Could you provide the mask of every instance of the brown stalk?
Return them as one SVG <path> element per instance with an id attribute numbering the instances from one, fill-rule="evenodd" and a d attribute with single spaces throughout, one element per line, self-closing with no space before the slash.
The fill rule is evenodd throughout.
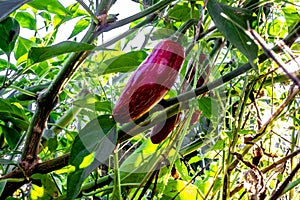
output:
<path id="1" fill-rule="evenodd" d="M 288 185 L 289 183 L 293 178 L 300 168 L 300 162 L 299 162 L 289 175 L 281 185 L 275 192 L 271 197 L 270 200 L 274 200 L 279 199 L 279 198 L 282 194 L 284 190 Z"/>

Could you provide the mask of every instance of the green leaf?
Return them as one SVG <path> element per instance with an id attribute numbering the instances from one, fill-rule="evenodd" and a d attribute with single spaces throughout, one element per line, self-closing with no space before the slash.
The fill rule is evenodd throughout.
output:
<path id="1" fill-rule="evenodd" d="M 185 181 L 188 181 L 192 178 L 189 176 L 189 172 L 185 164 L 178 159 L 178 160 L 175 161 L 175 166 L 177 170 L 180 175 L 181 179 Z"/>
<path id="2" fill-rule="evenodd" d="M 237 133 L 245 135 L 250 134 L 254 134 L 257 132 L 254 130 L 248 130 L 242 129 L 244 130 L 239 130 L 239 132 Z"/>
<path id="3" fill-rule="evenodd" d="M 213 190 L 212 190 L 214 194 L 216 191 L 219 191 L 223 185 L 223 182 L 221 178 L 219 177 L 218 176 L 213 187 Z"/>
<path id="4" fill-rule="evenodd" d="M 3 192 L 7 181 L 5 180 L 1 181 L 0 182 L 0 194 L 1 196 Z"/>
<path id="5" fill-rule="evenodd" d="M 15 44 L 16 41 L 20 31 L 20 27 L 18 21 L 13 18 L 9 17 L 4 20 L 0 22 L 0 48 L 8 55 L 11 53 L 14 48 Z"/>
<path id="6" fill-rule="evenodd" d="M 198 19 L 200 16 L 199 11 L 197 10 L 192 9 L 189 5 L 190 4 L 185 3 L 181 5 L 180 4 L 176 4 L 173 8 L 169 10 L 168 15 L 169 18 L 174 19 L 178 21 L 186 21 L 193 18 Z"/>
<path id="7" fill-rule="evenodd" d="M 68 41 L 65 41 L 52 46 L 46 47 L 32 47 L 29 52 L 27 65 L 29 66 L 36 63 L 40 62 L 65 53 L 75 52 L 92 50 L 96 47 L 95 46 L 88 44 L 84 43 L 80 43 Z"/>
<path id="8" fill-rule="evenodd" d="M 102 163 L 105 163 L 115 147 L 116 141 L 116 131 L 115 122 L 110 115 L 103 115 L 93 120 L 86 125 L 79 133 L 77 137 L 76 137 L 72 146 L 69 162 L 69 164 L 75 167 L 75 171 L 68 175 L 67 184 L 67 195 L 68 199 L 74 199 L 78 194 L 80 190 L 81 185 L 87 176 L 97 167 Z"/>
<path id="9" fill-rule="evenodd" d="M 176 30 L 175 30 L 168 28 L 160 28 L 155 30 L 154 30 L 151 35 L 151 39 L 154 40 L 159 40 L 167 38 L 173 35 L 174 33 L 175 35 Z"/>
<path id="10" fill-rule="evenodd" d="M 147 53 L 146 52 L 141 50 L 142 51 L 134 51 L 109 59 L 105 61 L 101 64 L 100 68 L 101 72 L 103 69 L 103 74 L 115 73 L 120 72 L 125 73 L 130 71 L 134 71 L 145 59 L 147 57 Z"/>
<path id="11" fill-rule="evenodd" d="M 282 194 L 284 194 L 292 189 L 300 184 L 300 178 L 298 178 L 294 181 L 289 183 L 285 189 L 284 190 Z"/>
<path id="12" fill-rule="evenodd" d="M 26 12 L 19 12 L 15 15 L 15 19 L 20 23 L 21 27 L 30 29 L 31 30 L 36 30 L 36 20 L 30 13 Z"/>
<path id="13" fill-rule="evenodd" d="M 0 60 L 0 70 L 8 69 L 7 68 L 7 64 L 8 64 L 7 60 L 1 59 Z M 11 68 L 9 69 L 15 70 L 16 72 L 17 68 L 14 64 L 10 63 L 9 67 Z M 1 81 L 0 83 L 2 83 Z"/>
<path id="14" fill-rule="evenodd" d="M 67 14 L 71 14 L 69 12 L 59 1 L 55 0 L 34 0 L 27 4 L 34 8 L 38 10 L 45 10 L 55 14 L 63 16 Z"/>
<path id="15" fill-rule="evenodd" d="M 299 19 L 300 15 L 296 7 L 291 5 L 287 5 L 286 7 L 282 8 L 282 10 L 284 14 L 287 26 L 288 26 L 289 30 L 293 28 L 299 21 Z"/>
<path id="16" fill-rule="evenodd" d="M 25 131 L 28 129 L 29 123 L 29 122 L 23 119 L 21 119 L 7 115 L 9 117 L 8 120 L 9 121 L 16 127 L 14 128 L 19 128 L 20 130 Z M 2 117 L 2 119 L 4 118 L 6 117 Z"/>
<path id="17" fill-rule="evenodd" d="M 56 15 L 53 17 L 52 23 L 55 29 L 58 29 L 60 25 L 61 25 L 66 22 L 72 19 L 73 19 L 72 16 Z"/>
<path id="18" fill-rule="evenodd" d="M 110 101 L 100 101 L 102 100 L 96 97 L 98 96 L 92 95 L 88 95 L 83 99 L 76 100 L 72 103 L 76 106 L 81 108 L 85 108 L 89 109 L 93 111 L 105 111 L 111 113 L 112 111 L 112 106 Z"/>
<path id="19" fill-rule="evenodd" d="M 148 140 L 144 141 L 141 146 L 137 149 L 124 161 L 120 167 L 120 171 L 121 181 L 123 183 L 139 183 L 152 168 L 156 165 L 163 150 L 163 148 L 158 148 L 158 145 L 152 143 L 149 138 Z"/>
<path id="20" fill-rule="evenodd" d="M 38 199 L 49 200 L 53 199 L 59 192 L 56 184 L 51 176 L 47 174 L 34 174 L 31 178 L 33 179 L 33 183 L 32 188 L 30 192 L 30 199 L 35 200 L 33 199 Z M 33 184 L 36 182 L 41 182 L 41 186 L 40 184 Z"/>
<path id="21" fill-rule="evenodd" d="M 244 8 L 235 8 L 219 3 L 215 0 L 210 0 L 207 4 L 207 8 L 211 17 L 219 31 L 224 35 L 227 40 L 228 40 L 246 56 L 253 65 L 254 61 L 257 57 L 258 51 L 258 47 L 250 37 L 242 30 L 235 24 L 237 24 L 244 28 L 244 29 L 248 29 L 247 25 L 247 21 L 251 21 L 249 22 L 250 26 L 253 18 L 252 11 Z M 226 15 L 229 19 L 225 18 L 224 15 Z"/>
<path id="22" fill-rule="evenodd" d="M 199 108 L 202 112 L 202 114 L 209 119 L 211 119 L 214 115 L 215 113 L 216 115 L 217 110 L 214 110 L 218 108 L 217 103 L 214 99 L 213 99 L 209 97 L 205 97 L 198 99 L 198 104 Z"/>
<path id="23" fill-rule="evenodd" d="M 80 33 L 87 28 L 90 24 L 91 23 L 89 19 L 85 18 L 82 19 L 78 21 L 77 22 L 71 34 L 68 39 L 69 39 L 75 36 Z"/>
<path id="24" fill-rule="evenodd" d="M 190 164 L 196 163 L 200 161 L 202 159 L 200 157 L 196 156 L 192 157 L 188 162 Z"/>
<path id="25" fill-rule="evenodd" d="M 75 18 L 81 16 L 89 16 L 89 15 L 85 10 L 81 9 L 80 4 L 76 2 L 74 3 L 69 5 L 67 8 L 69 11 L 70 12 L 72 13 L 72 18 Z"/>
<path id="26" fill-rule="evenodd" d="M 270 36 L 279 37 L 283 37 L 281 38 L 285 37 L 285 36 L 288 32 L 288 26 L 285 21 L 283 21 L 280 19 L 277 18 L 275 19 L 269 24 L 268 29 L 268 35 Z"/>
<path id="27" fill-rule="evenodd" d="M 13 12 L 23 5 L 29 2 L 31 0 L 0 0 L 0 6 L 1 10 L 0 15 L 0 22 L 5 18 L 11 13 Z"/>
<path id="28" fill-rule="evenodd" d="M 36 44 L 30 40 L 29 40 L 25 38 L 19 37 L 16 45 L 15 57 L 17 60 L 22 56 L 29 52 L 30 48 L 34 46 L 36 46 Z"/>
<path id="29" fill-rule="evenodd" d="M 55 152 L 58 146 L 58 144 L 57 137 L 52 137 L 48 139 L 47 142 L 47 146 L 50 152 Z"/>
<path id="30" fill-rule="evenodd" d="M 21 134 L 19 132 L 12 128 L 5 126 L 4 126 L 0 124 L 1 129 L 4 134 L 5 139 L 7 143 L 11 148 L 12 149 L 14 149 L 18 143 L 21 136 Z"/>
<path id="31" fill-rule="evenodd" d="M 27 115 L 26 117 L 25 112 L 23 108 L 19 103 L 15 102 L 11 102 L 10 100 L 6 99 L 0 99 L 0 119 L 6 119 L 11 116 L 26 120 L 26 122 L 28 122 Z"/>
<path id="32" fill-rule="evenodd" d="M 179 193 L 177 197 L 174 199 L 179 200 L 186 200 L 186 199 L 190 200 L 194 200 L 203 199 L 200 194 L 197 187 L 194 185 L 186 181 L 178 180 L 174 180 L 170 179 L 165 189 L 162 199 L 166 200 L 169 199 L 173 199 L 177 193 Z"/>
<path id="33" fill-rule="evenodd" d="M 212 148 L 212 150 L 220 150 L 224 149 L 225 145 L 225 141 L 223 140 L 218 140 Z"/>
<path id="34" fill-rule="evenodd" d="M 51 17 L 50 13 L 49 13 L 45 11 L 41 12 L 37 14 L 39 15 L 45 19 L 45 23 L 48 25 L 49 25 L 51 21 Z"/>

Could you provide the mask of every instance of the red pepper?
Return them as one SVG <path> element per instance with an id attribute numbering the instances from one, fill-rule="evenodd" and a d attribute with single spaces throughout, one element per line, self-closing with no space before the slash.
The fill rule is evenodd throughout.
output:
<path id="1" fill-rule="evenodd" d="M 152 143 L 157 144 L 161 142 L 166 139 L 169 134 L 176 128 L 180 120 L 181 114 L 182 113 L 179 113 L 167 119 L 163 122 L 156 124 L 153 128 L 150 134 L 150 136 Z M 188 69 L 186 77 L 186 82 L 182 89 L 183 93 L 187 88 L 187 87 L 193 83 L 196 71 L 196 63 L 192 62 L 189 69 Z M 194 124 L 199 121 L 200 116 L 202 111 L 195 109 L 190 122 L 190 125 Z M 198 79 L 196 86 L 196 87 L 200 87 L 205 83 L 207 82 L 207 76 L 208 75 L 204 74 Z M 199 60 L 200 62 L 204 62 L 205 58 L 206 60 L 206 56 L 205 54 L 201 54 Z M 208 66 L 206 69 L 206 73 L 209 74 L 210 70 Z"/>
<path id="2" fill-rule="evenodd" d="M 160 143 L 167 138 L 168 135 L 173 131 L 180 121 L 181 113 L 179 113 L 169 118 L 164 122 L 156 124 L 153 128 L 150 134 L 150 138 L 153 144 L 158 144 Z"/>
<path id="3" fill-rule="evenodd" d="M 147 112 L 157 104 L 170 89 L 174 83 L 184 59 L 184 48 L 179 44 L 169 39 L 162 41 L 156 45 L 150 55 L 146 59 L 131 76 L 113 110 L 113 116 L 116 122 L 125 123 L 137 119 Z"/>
<path id="4" fill-rule="evenodd" d="M 202 86 L 208 82 L 208 76 L 210 73 L 210 67 L 208 66 L 206 66 L 205 72 L 201 75 L 197 81 L 196 86 L 196 88 L 198 88 Z M 188 80 L 187 82 L 191 84 L 192 83 L 194 82 L 195 73 L 196 71 L 196 67 L 195 63 L 192 63 L 191 67 L 188 70 L 186 78 Z M 202 112 L 200 110 L 196 109 L 195 109 L 190 121 L 190 125 L 192 125 L 198 122 L 199 122 L 200 116 Z M 199 63 L 204 63 L 207 58 L 207 56 L 205 54 L 201 53 L 199 57 Z M 201 95 L 204 96 L 205 94 Z"/>

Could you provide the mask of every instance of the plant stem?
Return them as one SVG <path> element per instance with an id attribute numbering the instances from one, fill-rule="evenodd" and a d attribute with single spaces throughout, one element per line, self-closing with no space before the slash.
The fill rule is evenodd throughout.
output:
<path id="1" fill-rule="evenodd" d="M 165 100 L 164 106 L 167 107 L 172 106 L 180 102 L 183 102 L 193 98 L 218 87 L 229 81 L 250 70 L 252 67 L 250 63 L 247 63 L 243 65 L 234 70 L 218 79 L 208 84 L 177 96 L 177 97 L 172 98 Z M 299 26 L 296 27 L 295 30 L 290 33 L 283 41 L 287 46 L 291 46 L 299 36 L 300 34 L 300 23 L 299 21 Z M 263 53 L 258 57 L 258 61 L 259 63 L 263 62 L 269 58 Z M 271 49 L 274 51 L 275 53 L 280 52 L 283 50 L 277 45 Z"/>
<path id="2" fill-rule="evenodd" d="M 204 93 L 214 89 L 222 85 L 227 82 L 228 82 L 249 70 L 252 69 L 252 65 L 248 62 L 227 74 L 216 80 L 203 86 L 179 95 L 176 97 L 165 100 L 159 103 L 166 108 L 171 107 L 181 102 L 185 102 L 198 96 Z M 131 122 L 123 126 L 118 133 L 118 140 L 124 141 L 139 133 L 138 131 L 143 131 L 153 126 L 161 120 L 159 115 L 152 121 L 148 120 L 144 122 Z M 294 43 L 294 41 L 298 38 L 297 35 L 300 34 L 300 29 L 298 26 L 291 34 L 286 37 L 283 41 L 289 46 Z M 258 58 L 259 62 L 263 62 L 268 58 L 265 54 L 261 54 Z M 168 116 L 170 117 L 176 114 L 174 108 L 166 111 Z M 282 51 L 279 46 L 275 46 L 272 50 L 276 52 Z M 156 109 L 155 106 L 152 111 Z"/>
<path id="3" fill-rule="evenodd" d="M 100 49 L 100 50 L 106 47 L 110 47 L 108 46 L 112 45 L 122 39 L 136 31 L 137 29 L 142 27 L 147 24 L 152 22 L 155 19 L 156 15 L 157 14 L 153 14 L 149 16 L 144 20 L 138 23 L 137 25 L 130 29 L 118 36 L 103 44 L 102 44 L 95 48 L 95 50 Z"/>
<path id="4" fill-rule="evenodd" d="M 99 24 L 99 20 L 98 19 L 88 6 L 87 6 L 83 0 L 75 0 L 87 11 L 94 22 L 94 23 L 98 25 Z"/>
<path id="5" fill-rule="evenodd" d="M 273 169 L 277 166 L 283 163 L 288 161 L 288 159 L 292 158 L 299 154 L 300 153 L 300 149 L 298 149 L 296 150 L 283 158 L 273 163 L 267 167 L 263 168 L 261 171 L 262 173 L 266 173 L 272 169 Z"/>
<path id="6" fill-rule="evenodd" d="M 197 24 L 198 20 L 196 19 L 191 19 L 187 21 L 181 26 L 180 27 L 176 32 L 177 33 L 173 34 L 175 35 L 170 38 L 175 41 L 181 40 L 180 39 L 187 30 L 192 26 L 196 24 Z"/>
<path id="7" fill-rule="evenodd" d="M 291 172 L 287 178 L 286 178 L 282 184 L 275 192 L 271 197 L 270 200 L 274 200 L 279 199 L 279 198 L 282 194 L 284 190 L 288 185 L 289 183 L 295 175 L 300 168 L 300 161 L 296 166 Z"/>
<path id="8" fill-rule="evenodd" d="M 114 151 L 114 185 L 112 193 L 112 199 L 122 199 L 121 194 L 121 185 L 120 176 L 119 165 L 118 152 L 120 144 L 118 143 L 115 148 Z"/>
<path id="9" fill-rule="evenodd" d="M 25 90 L 17 86 L 13 85 L 11 85 L 10 88 L 14 89 L 20 92 L 24 95 L 31 97 L 36 98 L 37 95 L 34 93 L 28 90 Z"/>
<path id="10" fill-rule="evenodd" d="M 126 18 L 118 21 L 114 23 L 110 24 L 106 27 L 105 27 L 100 31 L 105 32 L 111 30 L 115 28 L 117 28 L 132 22 L 144 17 L 145 17 L 160 10 L 164 8 L 169 4 L 176 0 L 163 0 L 165 1 L 161 1 L 150 7 L 136 14 Z"/>
<path id="11" fill-rule="evenodd" d="M 267 129 L 271 126 L 275 119 L 282 113 L 284 109 L 289 103 L 293 101 L 296 95 L 299 94 L 300 90 L 299 88 L 295 88 L 295 89 L 285 100 L 272 115 L 262 126 L 256 133 L 257 134 L 253 137 L 251 142 L 254 143 L 261 139 L 264 134 L 267 133 Z M 246 145 L 241 151 L 241 155 L 244 155 L 250 150 L 251 146 L 252 145 Z M 237 160 L 236 158 L 230 165 L 229 170 L 233 170 L 237 165 L 239 162 L 238 158 Z"/>
<path id="12" fill-rule="evenodd" d="M 111 7 L 116 1 L 117 0 L 101 0 L 101 1 L 99 5 L 96 10 L 97 10 L 96 13 L 96 15 L 107 14 L 107 13 Z"/>

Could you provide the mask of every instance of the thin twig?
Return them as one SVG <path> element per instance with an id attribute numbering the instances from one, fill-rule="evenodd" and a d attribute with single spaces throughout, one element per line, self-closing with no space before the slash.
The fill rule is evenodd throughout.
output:
<path id="1" fill-rule="evenodd" d="M 287 105 L 294 100 L 295 96 L 299 93 L 299 88 L 297 87 L 285 100 L 278 108 L 268 120 L 262 125 L 261 129 L 258 130 L 257 133 L 253 138 L 252 136 L 252 142 L 254 143 L 261 139 L 264 134 L 265 134 L 267 129 L 272 123 L 283 111 L 286 106 Z M 235 159 L 231 164 L 229 168 L 231 172 L 237 165 L 239 161 L 238 159 Z M 244 155 L 250 150 L 251 146 L 249 145 L 248 145 L 242 149 L 241 154 Z"/>
<path id="2" fill-rule="evenodd" d="M 300 148 L 299 145 L 295 144 L 297 143 L 292 142 L 285 138 L 280 134 L 276 132 L 273 130 L 271 130 L 271 132 L 278 136 L 280 138 L 288 143 L 293 145 L 298 148 Z"/>
<path id="3" fill-rule="evenodd" d="M 193 176 L 191 180 L 187 182 L 185 186 L 179 191 L 176 194 L 171 200 L 175 200 L 178 195 L 189 185 L 192 184 L 192 183 L 198 176 L 202 174 L 207 167 L 212 163 L 215 158 L 219 155 L 221 151 L 219 151 L 204 167 Z"/>
<path id="4" fill-rule="evenodd" d="M 265 173 L 269 171 L 279 165 L 283 163 L 287 162 L 287 160 L 294 157 L 300 153 L 300 149 L 297 150 L 281 159 L 275 162 L 267 167 L 262 169 L 262 171 L 261 169 L 262 173 Z"/>
<path id="5" fill-rule="evenodd" d="M 262 39 L 260 35 L 256 33 L 253 29 L 251 29 L 249 30 L 250 36 L 252 36 L 257 43 L 261 46 L 267 56 L 271 58 L 287 75 L 292 81 L 293 79 L 294 84 L 300 87 L 300 80 L 295 76 L 291 73 L 288 72 L 286 65 L 281 59 L 279 55 L 278 57 L 275 52 L 272 50 L 267 48 L 267 46 L 266 42 Z M 246 33 L 248 32 L 247 30 Z"/>
<path id="6" fill-rule="evenodd" d="M 260 170 L 263 174 L 264 174 L 278 166 L 282 164 L 282 163 L 286 163 L 288 160 L 288 159 L 292 158 L 296 156 L 300 153 L 300 149 L 297 150 L 281 159 L 275 162 L 267 167 L 264 168 Z M 230 196 L 232 196 L 238 192 L 243 188 L 243 185 L 239 185 L 230 192 Z"/>
<path id="7" fill-rule="evenodd" d="M 122 26 L 137 20 L 147 16 L 160 10 L 164 8 L 170 4 L 172 2 L 176 0 L 163 0 L 165 1 L 160 1 L 152 6 L 144 10 L 143 11 L 128 17 L 124 19 L 118 21 L 114 23 L 109 24 L 101 29 L 100 32 L 106 32 L 111 30 Z"/>
<path id="8" fill-rule="evenodd" d="M 99 24 L 99 20 L 98 19 L 88 6 L 87 6 L 83 0 L 76 0 L 89 14 L 93 20 L 95 24 L 99 25 L 97 24 Z"/>
<path id="9" fill-rule="evenodd" d="M 282 194 L 284 190 L 288 185 L 289 183 L 293 178 L 297 172 L 300 168 L 300 161 L 297 165 L 292 171 L 282 184 L 271 197 L 270 200 L 275 200 L 279 198 Z"/>

